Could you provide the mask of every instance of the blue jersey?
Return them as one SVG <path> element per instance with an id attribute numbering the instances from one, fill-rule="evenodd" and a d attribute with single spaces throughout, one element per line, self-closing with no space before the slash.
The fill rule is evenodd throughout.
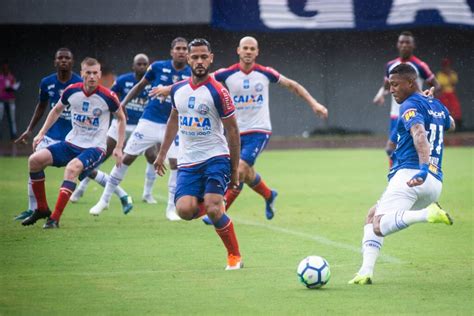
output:
<path id="1" fill-rule="evenodd" d="M 160 85 L 167 86 L 188 78 L 191 76 L 191 68 L 188 66 L 179 71 L 175 70 L 172 64 L 172 60 L 165 61 L 157 61 L 151 64 L 146 73 L 145 77 L 151 84 L 153 88 Z M 147 106 L 145 108 L 142 118 L 161 124 L 166 124 L 168 120 L 171 110 L 171 98 L 169 97 L 162 101 L 158 98 L 150 99 Z"/>
<path id="2" fill-rule="evenodd" d="M 54 107 L 60 98 L 63 91 L 70 85 L 75 83 L 82 82 L 82 78 L 73 72 L 70 80 L 64 83 L 60 82 L 56 73 L 54 73 L 41 80 L 39 91 L 39 101 L 42 102 L 49 101 L 50 109 Z M 66 136 L 72 128 L 71 121 L 71 115 L 70 110 L 66 108 L 55 123 L 51 127 L 46 134 L 49 137 L 55 140 L 64 140 Z"/>
<path id="3" fill-rule="evenodd" d="M 142 91 L 125 106 L 127 113 L 128 118 L 127 121 L 127 125 L 134 125 L 138 124 L 138 121 L 144 112 L 144 108 L 148 101 L 148 94 L 151 88 L 151 85 L 147 85 Z M 113 91 L 118 95 L 120 100 L 123 100 L 128 93 L 138 82 L 135 73 L 131 72 L 119 76 L 116 80 L 114 84 L 111 89 Z"/>
<path id="4" fill-rule="evenodd" d="M 388 175 L 389 179 L 400 169 L 419 169 L 419 158 L 410 133 L 410 128 L 416 124 L 422 124 L 427 132 L 428 141 L 430 145 L 429 173 L 442 182 L 442 164 L 443 150 L 444 146 L 443 141 L 444 132 L 448 130 L 451 124 L 448 110 L 438 99 L 430 98 L 424 96 L 418 93 L 414 93 L 401 104 L 399 119 L 397 125 L 397 146 L 394 155 L 394 163 Z"/>

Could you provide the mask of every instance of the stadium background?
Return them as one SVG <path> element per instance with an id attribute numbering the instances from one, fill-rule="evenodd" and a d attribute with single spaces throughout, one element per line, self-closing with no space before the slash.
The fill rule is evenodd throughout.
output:
<path id="1" fill-rule="evenodd" d="M 273 87 L 271 91 L 271 115 L 275 136 L 298 136 L 315 130 L 332 131 L 339 129 L 350 132 L 365 131 L 381 134 L 387 131 L 389 107 L 388 97 L 384 107 L 376 107 L 371 101 L 383 81 L 384 64 L 397 56 L 395 44 L 400 30 L 410 30 L 415 34 L 417 41 L 416 55 L 428 63 L 434 72 L 440 69 L 442 57 L 450 57 L 460 78 L 457 90 L 462 107 L 464 126 L 469 129 L 474 128 L 474 95 L 471 90 L 474 83 L 474 28 L 467 26 L 421 26 L 411 25 L 381 30 L 359 31 L 355 29 L 333 30 L 306 30 L 294 32 L 279 32 L 229 31 L 213 27 L 211 23 L 212 1 L 207 0 L 191 1 L 159 1 L 143 0 L 134 2 L 105 0 L 98 2 L 88 0 L 77 3 L 71 2 L 22 0 L 18 1 L 5 1 L 4 9 L 0 13 L 0 31 L 7 48 L 0 51 L 0 59 L 8 59 L 15 76 L 23 83 L 17 94 L 17 121 L 20 133 L 28 125 L 36 103 L 39 80 L 44 76 L 53 72 L 52 61 L 56 49 L 63 46 L 69 47 L 75 55 L 75 71 L 79 71 L 79 62 L 86 56 L 98 57 L 107 68 L 118 74 L 130 71 L 132 58 L 136 53 L 145 52 L 153 60 L 169 58 L 169 41 L 178 36 L 207 38 L 212 43 L 215 54 L 214 69 L 230 65 L 238 61 L 235 51 L 239 39 L 246 34 L 254 35 L 260 42 L 260 55 L 258 62 L 272 67 L 303 84 L 319 101 L 327 106 L 330 112 L 328 121 L 324 122 L 313 115 L 305 103 L 287 91 Z M 2 124 L 2 133 L 4 141 L 8 133 L 6 124 Z"/>

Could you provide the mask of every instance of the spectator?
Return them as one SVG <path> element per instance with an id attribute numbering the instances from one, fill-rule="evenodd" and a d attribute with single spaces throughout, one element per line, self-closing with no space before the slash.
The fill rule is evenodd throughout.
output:
<path id="1" fill-rule="evenodd" d="M 438 81 L 441 86 L 441 93 L 439 97 L 441 101 L 448 109 L 451 115 L 454 119 L 456 124 L 456 130 L 460 130 L 462 127 L 462 116 L 461 107 L 458 99 L 456 94 L 455 87 L 458 81 L 458 76 L 456 72 L 451 68 L 451 60 L 445 57 L 442 61 L 442 69 L 437 73 L 436 77 Z"/>
<path id="2" fill-rule="evenodd" d="M 10 71 L 8 63 L 4 62 L 2 65 L 2 71 L 0 74 L 0 123 L 3 119 L 4 112 L 6 112 L 10 130 L 10 139 L 12 140 L 16 139 L 17 131 L 15 115 L 15 111 L 16 107 L 15 102 L 15 92 L 19 87 L 20 84 L 16 82 L 14 75 Z"/>

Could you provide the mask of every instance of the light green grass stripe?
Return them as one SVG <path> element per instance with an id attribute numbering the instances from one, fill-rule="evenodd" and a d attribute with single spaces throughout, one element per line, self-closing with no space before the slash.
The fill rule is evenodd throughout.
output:
<path id="1" fill-rule="evenodd" d="M 257 227 L 263 228 L 277 232 L 290 235 L 296 236 L 307 239 L 313 240 L 321 244 L 350 251 L 356 253 L 360 253 L 360 248 L 348 244 L 335 241 L 322 236 L 310 234 L 305 233 L 280 227 L 272 225 L 269 223 L 264 223 L 246 220 L 239 217 L 234 217 L 232 219 L 241 224 Z M 381 253 L 379 258 L 383 261 L 388 263 L 399 264 L 403 264 L 404 262 L 398 258 Z"/>

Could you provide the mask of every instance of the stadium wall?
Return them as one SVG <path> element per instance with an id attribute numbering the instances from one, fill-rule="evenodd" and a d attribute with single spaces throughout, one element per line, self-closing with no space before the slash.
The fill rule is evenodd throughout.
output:
<path id="1" fill-rule="evenodd" d="M 271 89 L 270 101 L 274 135 L 282 136 L 301 135 L 316 129 L 339 128 L 351 131 L 364 130 L 380 134 L 385 133 L 388 125 L 389 107 L 388 97 L 384 107 L 376 107 L 371 100 L 383 82 L 384 64 L 397 56 L 395 44 L 399 30 L 378 32 L 334 31 L 311 31 L 295 33 L 262 33 L 252 34 L 260 41 L 260 52 L 259 63 L 273 67 L 288 77 L 296 80 L 305 86 L 318 100 L 329 108 L 330 118 L 326 123 L 315 117 L 306 104 L 291 93 L 274 85 Z M 213 45 L 215 56 L 214 70 L 237 62 L 235 50 L 239 39 L 246 34 L 228 32 L 201 25 L 173 26 L 113 26 L 61 25 L 13 26 L 1 25 L 0 30 L 7 48 L 0 51 L 0 58 L 8 60 L 17 78 L 23 83 L 17 94 L 17 120 L 20 132 L 26 127 L 31 117 L 37 100 L 38 84 L 42 77 L 53 72 L 53 56 L 57 48 L 65 46 L 71 48 L 75 55 L 75 71 L 79 71 L 79 63 L 85 56 L 97 57 L 117 74 L 129 71 L 134 54 L 144 52 L 154 60 L 169 58 L 169 42 L 176 36 L 183 36 L 187 38 L 204 37 L 210 40 Z M 465 125 L 474 129 L 474 95 L 472 88 L 474 81 L 474 31 L 451 28 L 412 29 L 417 39 L 417 55 L 428 63 L 433 71 L 439 70 L 442 57 L 449 56 L 453 61 L 453 68 L 459 73 L 458 95 L 462 104 Z M 2 134 L 7 135 L 6 124 L 2 122 Z"/>

